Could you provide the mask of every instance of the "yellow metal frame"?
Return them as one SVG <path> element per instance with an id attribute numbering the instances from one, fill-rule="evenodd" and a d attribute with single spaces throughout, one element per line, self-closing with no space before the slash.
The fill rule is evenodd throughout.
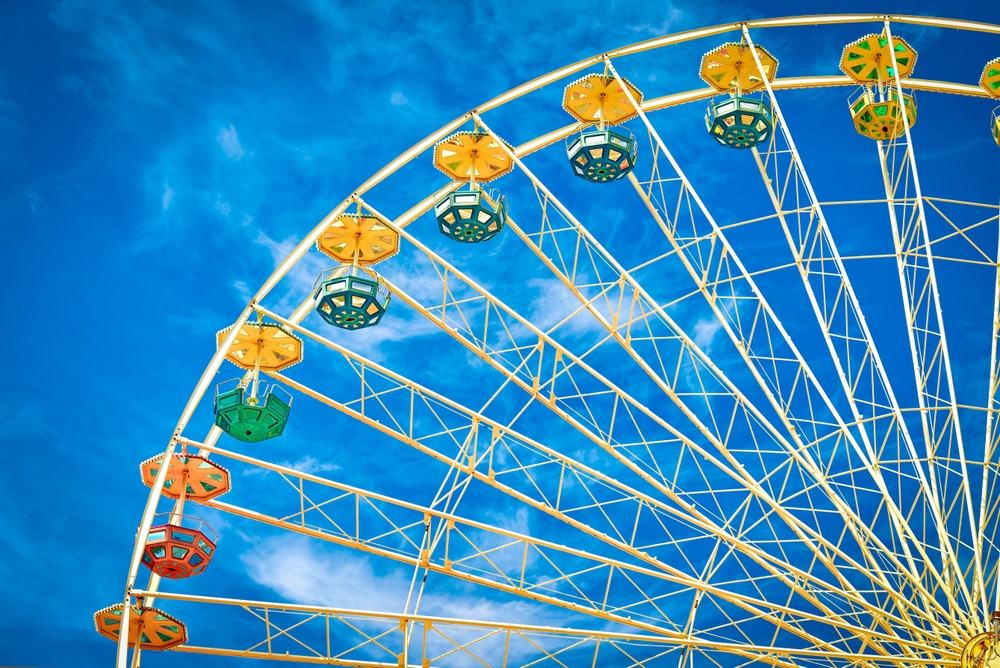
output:
<path id="1" fill-rule="evenodd" d="M 971 22 L 903 16 L 845 15 L 763 20 L 701 29 L 650 40 L 575 63 L 509 91 L 443 127 L 377 172 L 300 241 L 258 291 L 232 327 L 219 333 L 218 349 L 192 394 L 163 455 L 171 457 L 179 446 L 281 473 L 289 483 L 289 512 L 279 518 L 212 498 L 205 503 L 220 510 L 634 628 L 635 634 L 616 634 L 229 600 L 158 592 L 159 577 L 136 589 L 140 552 L 133 554 L 123 603 L 151 606 L 157 597 L 243 609 L 264 623 L 263 641 L 248 649 L 184 645 L 174 650 L 343 665 L 437 665 L 453 652 L 475 655 L 477 641 L 456 642 L 442 654 L 426 643 L 420 657 L 410 656 L 411 640 L 451 625 L 480 630 L 482 637 L 560 638 L 573 648 L 584 642 L 622 652 L 656 646 L 634 666 L 716 652 L 768 665 L 959 665 L 966 639 L 983 629 L 988 573 L 962 570 L 950 544 L 981 546 L 997 537 L 986 530 L 986 510 L 970 507 L 969 486 L 948 478 L 949 465 L 982 466 L 963 453 L 958 408 L 986 409 L 989 460 L 999 444 L 1000 391 L 992 389 L 987 407 L 959 407 L 947 387 L 951 374 L 934 277 L 934 253 L 925 218 L 947 204 L 920 193 L 908 122 L 903 137 L 879 149 L 904 298 L 910 315 L 915 377 L 927 387 L 919 408 L 924 438 L 906 432 L 900 405 L 889 395 L 876 397 L 885 375 L 843 265 L 854 257 L 838 253 L 822 213 L 825 205 L 816 199 L 775 98 L 775 90 L 854 85 L 847 76 L 796 77 L 763 82 L 779 123 L 769 146 L 753 153 L 781 226 L 834 360 L 842 360 L 849 413 L 830 400 L 748 272 L 647 117 L 653 111 L 708 98 L 712 87 L 640 101 L 613 64 L 634 53 L 738 30 L 760 68 L 750 29 L 864 23 L 902 24 L 975 30 L 1000 35 L 1000 27 Z M 258 366 L 277 380 L 451 466 L 454 473 L 488 484 L 588 535 L 624 556 L 614 560 L 218 449 L 216 427 L 199 443 L 183 433 L 213 377 L 255 312 L 334 351 L 360 376 L 358 388 L 312 389 L 281 372 L 287 365 Z M 433 323 L 632 472 L 649 491 L 636 490 L 363 358 L 301 327 L 312 299 L 283 316 L 260 303 L 336 220 L 359 205 L 428 260 L 440 282 L 441 300 L 423 303 L 387 280 L 394 297 Z M 675 425 L 606 379 L 581 356 L 573 353 L 414 238 L 404 228 L 460 184 L 451 182 L 390 221 L 361 199 L 367 191 L 471 121 L 530 179 L 542 205 L 538 233 L 521 218 L 508 224 L 629 357 L 666 395 L 687 422 Z M 630 173 L 630 181 L 669 243 L 668 257 L 681 262 L 692 279 L 687 292 L 670 303 L 656 302 L 631 271 L 618 264 L 521 160 L 579 130 L 582 122 L 555 129 L 515 148 L 503 144 L 482 118 L 486 111 L 598 64 L 620 84 L 651 139 L 652 154 L 644 157 L 646 174 Z M 758 506 L 811 553 L 812 563 L 798 562 L 746 540 L 738 517 L 720 522 L 677 488 L 668 471 L 648 469 L 637 451 L 664 452 L 665 447 L 697 458 L 700 467 L 727 478 L 738 507 Z M 808 610 L 765 594 L 740 594 L 691 570 L 692 564 L 658 557 L 677 547 L 667 532 L 662 542 L 638 546 L 631 529 L 602 508 L 622 502 L 665 526 L 681 523 L 712 542 L 705 573 L 735 554 L 813 607 Z M 727 426 L 699 407 L 707 402 L 728 406 L 733 421 L 746 420 L 755 439 L 833 503 L 845 528 L 833 537 L 797 511 L 802 502 L 778 479 L 756 477 L 740 464 Z M 708 307 L 766 395 L 771 420 L 726 377 L 703 348 L 669 318 L 668 307 L 697 301 Z M 500 551 L 517 549 L 575 563 L 561 570 L 561 579 L 580 583 L 573 596 L 545 581 L 529 581 L 517 563 L 491 560 Z M 929 461 L 917 507 L 899 507 L 888 490 L 886 460 L 915 461 Z M 409 549 L 388 553 L 375 543 L 380 528 L 334 520 L 337 505 L 376 507 L 391 522 L 389 532 L 408 538 Z M 282 656 L 273 649 L 303 623 L 326 624 L 325 646 Z M 384 629 L 334 653 L 331 624 L 359 624 L 378 619 Z M 419 404 L 446 407 L 462 418 L 462 427 L 419 432 Z M 981 87 L 897 77 L 894 88 L 988 97 Z M 723 642 L 696 623 L 699 604 L 722 609 L 738 642 Z M 884 501 L 876 518 L 837 491 L 862 472 L 870 482 L 859 491 Z M 138 545 L 144 544 L 169 468 L 159 468 L 139 527 Z M 669 587 L 691 605 L 689 617 L 675 619 L 660 606 L 657 587 Z M 556 467 L 583 483 L 546 489 L 531 472 L 538 467 Z M 404 639 L 379 662 L 360 658 L 356 652 L 391 636 Z M 761 620 L 810 647 L 767 642 L 753 630 Z M 848 298 L 826 303 L 827 294 L 812 287 L 819 265 Z M 909 522 L 914 512 L 923 512 L 941 550 L 936 554 Z M 824 457 L 831 447 L 850 450 L 851 471 L 832 471 Z M 677 373 L 694 368 L 705 376 L 695 396 L 681 390 Z M 849 325 L 843 340 L 829 317 L 831 308 L 844 310 Z M 996 350 L 1000 318 L 994 318 L 991 389 L 1000 373 Z M 1000 218 L 987 209 L 984 221 L 954 229 L 957 236 Z M 582 576 L 595 568 L 609 577 L 599 589 Z M 560 655 L 534 642 L 536 661 Z M 602 509 L 607 527 L 585 518 L 594 507 Z M 836 630 L 836 640 L 813 633 L 816 623 Z M 120 668 L 129 662 L 124 638 L 117 653 Z M 373 389 L 372 374 L 397 389 Z M 286 612 L 298 616 L 288 624 L 271 621 Z M 948 383 L 931 386 L 927 379 L 948 377 Z M 506 651 L 494 665 L 509 665 Z M 866 349 L 860 357 L 843 346 Z M 735 316 L 751 308 L 752 320 Z M 492 345 L 501 331 L 507 343 Z"/>

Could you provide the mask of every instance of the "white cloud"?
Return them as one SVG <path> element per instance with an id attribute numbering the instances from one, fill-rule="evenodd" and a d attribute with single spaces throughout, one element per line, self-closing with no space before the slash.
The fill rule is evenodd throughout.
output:
<path id="1" fill-rule="evenodd" d="M 321 461 L 309 455 L 306 455 L 296 461 L 277 461 L 276 464 L 280 466 L 308 474 L 317 474 L 340 471 L 341 467 L 337 464 Z M 248 477 L 259 477 L 263 478 L 271 475 L 272 471 L 270 469 L 255 466 L 242 469 L 241 475 Z"/>
<path id="2" fill-rule="evenodd" d="M 243 541 L 252 545 L 258 545 L 262 542 L 259 536 L 253 535 L 248 534 L 240 529 L 236 529 L 236 533 L 238 537 L 242 539 Z"/>
<path id="3" fill-rule="evenodd" d="M 169 183 L 164 183 L 164 190 L 162 200 L 162 209 L 167 211 L 174 198 L 175 192 L 170 186 Z"/>
<path id="4" fill-rule="evenodd" d="M 278 465 L 309 474 L 325 472 L 332 472 L 340 470 L 341 466 L 327 462 L 322 462 L 309 455 L 307 455 L 294 462 L 282 462 Z"/>
<path id="5" fill-rule="evenodd" d="M 287 274 L 281 285 L 285 292 L 279 298 L 278 293 L 272 293 L 271 297 L 279 300 L 273 307 L 279 312 L 288 312 L 297 307 L 300 301 L 312 294 L 314 284 L 319 273 L 333 266 L 335 262 L 317 253 L 306 253 Z M 262 231 L 259 231 L 253 243 L 263 246 L 269 251 L 275 268 L 279 265 L 298 243 L 298 238 L 290 237 L 280 241 L 274 240 Z"/>
<path id="6" fill-rule="evenodd" d="M 260 230 L 255 239 L 255 243 L 266 247 L 269 251 L 276 266 L 284 259 L 297 243 L 295 238 L 290 238 L 280 241 L 276 241 Z"/>
<path id="7" fill-rule="evenodd" d="M 569 316 L 576 313 L 563 327 L 567 331 L 577 334 L 590 331 L 598 331 L 603 329 L 600 324 L 574 294 L 557 278 L 534 278 L 527 281 L 527 286 L 537 295 L 531 303 L 528 318 L 535 326 L 544 331 L 548 331 Z M 610 321 L 607 301 L 603 297 L 592 302 L 595 309 Z"/>
<path id="8" fill-rule="evenodd" d="M 645 23 L 637 25 L 628 25 L 634 32 L 647 33 L 653 36 L 660 36 L 668 34 L 673 31 L 684 18 L 684 12 L 668 3 L 662 22 L 658 25 L 654 25 L 650 23 Z"/>
<path id="9" fill-rule="evenodd" d="M 390 103 L 397 106 L 404 105 L 408 103 L 408 98 L 403 94 L 399 91 L 394 91 L 390 98 Z"/>
<path id="10" fill-rule="evenodd" d="M 302 604 L 385 612 L 401 612 L 405 604 L 412 574 L 409 567 L 393 565 L 383 573 L 376 573 L 373 563 L 393 564 L 347 550 L 327 551 L 316 541 L 297 535 L 274 536 L 251 544 L 254 546 L 240 557 L 249 575 L 256 583 L 270 588 L 289 601 Z M 422 598 L 419 613 L 477 620 L 509 621 L 516 620 L 526 623 L 560 624 L 564 614 L 547 606 L 527 601 L 496 602 L 473 594 L 473 588 L 459 584 L 460 589 L 450 593 L 436 589 L 427 591 Z M 454 585 L 455 581 L 449 578 L 431 575 L 433 585 Z"/>
<path id="11" fill-rule="evenodd" d="M 528 518 L 528 512 L 526 507 L 520 506 L 515 513 L 512 514 L 507 511 L 492 511 L 487 514 L 493 523 L 506 530 L 515 532 L 527 535 L 531 535 Z"/>
<path id="12" fill-rule="evenodd" d="M 332 328 L 327 330 L 326 337 L 376 362 L 383 361 L 385 357 L 383 344 L 387 342 L 410 340 L 436 334 L 441 331 L 438 325 L 412 310 L 400 300 L 391 300 L 386 314 L 377 326 L 357 331 L 349 331 Z"/>
<path id="13" fill-rule="evenodd" d="M 48 215 L 47 207 L 45 202 L 38 194 L 33 191 L 28 190 L 23 192 L 24 196 L 28 199 L 28 204 L 32 215 L 39 217 Z"/>
<path id="14" fill-rule="evenodd" d="M 717 319 L 701 319 L 694 324 L 694 341 L 699 348 L 706 352 L 710 350 L 714 339 L 716 335 L 722 328 L 721 322 Z"/>
<path id="15" fill-rule="evenodd" d="M 198 518 L 205 521 L 209 527 L 221 535 L 224 531 L 233 525 L 227 520 L 230 516 L 216 509 L 204 506 L 200 506 L 193 514 Z"/>
<path id="16" fill-rule="evenodd" d="M 298 603 L 336 607 L 384 611 L 402 611 L 411 579 L 402 570 L 395 568 L 380 576 L 376 575 L 368 557 L 351 553 L 332 554 L 317 548 L 317 544 L 304 537 L 286 535 L 263 540 L 241 558 L 251 578 L 259 584 L 269 587 L 288 600 Z"/>
<path id="17" fill-rule="evenodd" d="M 247 153 L 240 143 L 236 130 L 232 124 L 228 128 L 220 127 L 219 133 L 216 137 L 217 141 L 222 148 L 228 158 L 232 159 L 239 160 Z"/>
<path id="18" fill-rule="evenodd" d="M 218 196 L 214 205 L 214 209 L 218 211 L 223 215 L 227 217 L 231 214 L 231 207 L 229 203 L 222 200 L 221 196 L 222 195 Z"/>
<path id="19" fill-rule="evenodd" d="M 249 302 L 253 294 L 250 289 L 246 282 L 242 280 L 238 280 L 233 283 L 233 286 L 237 291 L 243 301 Z"/>

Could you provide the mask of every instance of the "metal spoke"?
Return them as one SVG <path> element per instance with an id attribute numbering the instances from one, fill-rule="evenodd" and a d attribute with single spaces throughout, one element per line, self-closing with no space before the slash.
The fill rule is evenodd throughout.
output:
<path id="1" fill-rule="evenodd" d="M 482 666 L 532 665 L 545 658 L 567 667 L 595 661 L 609 666 L 645 666 L 669 653 L 678 655 L 682 649 L 696 650 L 707 659 L 726 654 L 781 668 L 793 668 L 803 662 L 826 666 L 848 666 L 860 659 L 877 666 L 906 666 L 912 659 L 904 656 L 864 657 L 845 652 L 823 651 L 807 647 L 789 648 L 762 645 L 754 648 L 731 643 L 693 639 L 676 640 L 656 635 L 541 626 L 512 622 L 500 623 L 418 615 L 404 615 L 282 603 L 273 603 L 174 593 L 160 594 L 163 599 L 223 607 L 212 612 L 236 620 L 230 613 L 242 610 L 264 625 L 264 640 L 250 647 L 266 646 L 269 634 L 273 646 L 263 649 L 183 645 L 173 651 L 253 658 L 269 658 L 349 666 L 391 666 L 452 665 L 451 661 L 478 658 Z M 955 656 L 941 656 L 938 665 L 957 666 L 959 662 Z M 406 644 L 404 630 L 411 625 L 417 628 Z M 382 654 L 382 661 L 370 659 L 360 652 Z M 277 640 L 283 637 L 291 640 L 277 649 Z"/>
<path id="2" fill-rule="evenodd" d="M 166 616 L 191 610 L 191 641 L 172 649 L 184 653 L 342 666 L 443 667 L 797 667 L 972 666 L 970 637 L 988 630 L 988 612 L 1000 606 L 1000 242 L 992 248 L 1000 207 L 924 193 L 908 115 L 898 138 L 877 143 L 885 197 L 821 202 L 780 103 L 789 91 L 856 86 L 848 75 L 807 75 L 763 80 L 761 95 L 772 111 L 770 137 L 750 151 L 764 190 L 747 194 L 747 210 L 728 215 L 720 199 L 702 201 L 650 116 L 718 95 L 716 88 L 659 92 L 647 99 L 617 71 L 628 56 L 738 33 L 740 41 L 713 52 L 772 58 L 751 38 L 775 27 L 876 25 L 890 45 L 899 24 L 1000 36 L 1000 26 L 949 19 L 858 14 L 765 19 L 706 27 L 652 39 L 578 61 L 507 91 L 421 139 L 361 184 L 296 244 L 243 309 L 195 385 L 162 456 L 194 453 L 254 477 L 255 485 L 225 484 L 226 497 L 188 498 L 158 459 L 144 463 L 143 481 L 151 486 L 126 576 L 123 606 L 97 629 L 117 639 L 117 668 L 141 665 L 120 625 L 133 605 L 162 605 Z M 336 554 L 412 569 L 402 613 L 212 597 L 169 591 L 172 581 L 152 572 L 144 589 L 135 586 L 155 514 L 164 505 L 179 523 L 195 502 L 261 531 L 306 537 Z M 331 410 L 346 452 L 372 441 L 408 457 L 442 482 L 417 501 L 351 485 L 254 456 L 214 426 L 197 441 L 188 425 L 214 402 L 208 392 L 240 327 L 252 317 L 297 338 L 323 365 L 261 372 L 307 405 L 294 415 Z M 338 217 L 356 210 L 398 236 L 401 265 L 340 264 L 321 278 L 368 275 L 393 298 L 373 317 L 415 322 L 441 360 L 474 358 L 476 391 L 466 394 L 454 374 L 421 368 L 423 384 L 354 351 L 306 320 L 317 307 L 302 278 L 320 252 L 311 249 Z M 456 198 L 465 183 L 419 180 L 397 189 L 438 146 L 472 127 L 506 175 L 501 246 L 464 245 L 514 259 L 555 292 L 499 299 L 486 264 L 482 282 L 426 238 L 442 198 Z M 650 147 L 629 155 L 628 179 L 596 186 L 593 207 L 609 204 L 648 224 L 630 237 L 584 224 L 591 213 L 549 173 L 546 158 L 582 155 L 572 136 L 592 130 L 569 100 L 595 101 L 588 86 L 635 110 L 603 107 L 598 134 L 617 121 L 643 128 Z M 516 146 L 503 142 L 512 118 L 571 79 L 566 105 L 576 122 L 537 128 L 539 134 Z M 950 304 L 953 276 L 989 275 L 994 282 L 990 329 Z M 498 622 L 418 614 L 459 596 L 518 603 L 518 619 Z M 989 87 L 903 77 L 891 47 L 893 70 L 879 91 L 902 99 L 904 89 L 990 99 Z M 893 326 L 871 309 L 868 262 L 898 275 L 904 311 Z M 964 340 L 949 347 L 943 320 L 947 308 L 951 329 L 990 343 L 988 387 L 967 392 Z M 889 211 L 885 239 L 859 244 L 836 216 L 846 206 Z M 496 214 L 502 200 L 477 175 L 471 187 Z M 416 183 L 435 183 L 410 200 L 393 199 Z M 183 591 L 198 591 L 202 577 L 183 582 Z M 472 407 L 451 397 L 478 397 Z M 497 518 L 514 510 L 517 524 Z"/>
<path id="3" fill-rule="evenodd" d="M 675 599 L 689 600 L 696 591 L 718 606 L 734 606 L 751 615 L 746 619 L 765 620 L 819 648 L 838 649 L 802 630 L 804 624 L 825 621 L 859 634 L 863 632 L 836 620 L 748 597 L 726 589 L 726 583 L 710 584 L 661 562 L 658 571 L 573 549 L 370 492 L 214 447 L 205 450 L 261 469 L 279 472 L 287 483 L 285 503 L 298 509 L 285 518 L 215 500 L 207 502 L 210 507 L 299 533 L 305 534 L 472 582 L 514 593 L 652 632 L 676 636 L 678 629 L 664 613 L 663 604 L 676 605 Z M 416 542 L 412 536 L 433 523 L 443 526 L 443 535 L 427 548 Z M 893 644 L 897 638 L 864 630 L 865 638 Z M 932 646 L 911 645 L 908 651 L 935 652 Z M 331 499 L 317 503 L 316 499 L 334 493 Z"/>
<path id="4" fill-rule="evenodd" d="M 765 78 L 764 83 L 771 102 L 776 127 L 763 158 L 755 146 L 752 151 L 781 224 L 814 313 L 821 328 L 855 421 L 866 426 L 858 431 L 867 459 L 872 462 L 871 473 L 879 478 L 879 486 L 890 513 L 894 531 L 901 541 L 911 578 L 919 579 L 919 571 L 911 552 L 911 544 L 919 553 L 923 563 L 929 562 L 922 539 L 915 535 L 891 495 L 883 477 L 887 471 L 892 472 L 892 464 L 881 459 L 904 462 L 892 484 L 897 488 L 914 476 L 919 480 L 920 490 L 913 504 L 927 503 L 934 519 L 941 549 L 955 568 L 957 564 L 937 502 L 932 493 L 872 336 L 826 220 L 770 82 Z M 905 453 L 883 449 L 881 458 L 875 450 L 873 439 L 879 437 L 875 428 L 879 410 L 891 409 L 892 418 L 882 438 L 887 442 L 900 441 L 905 445 Z M 759 54 L 745 25 L 742 33 L 759 68 Z M 784 212 L 785 198 L 793 199 L 794 214 Z M 803 195 L 808 204 L 800 208 L 799 202 Z M 793 232 L 789 218 L 798 224 Z M 781 166 L 782 159 L 787 159 L 787 166 Z"/>
<path id="5" fill-rule="evenodd" d="M 979 606 L 983 620 L 987 612 L 976 516 L 974 512 L 963 440 L 954 388 L 954 383 L 933 259 L 930 248 L 926 216 L 907 114 L 902 112 L 905 142 L 902 147 L 894 140 L 886 148 L 880 140 L 878 146 L 887 198 L 909 336 L 921 418 L 930 466 L 930 486 L 944 512 L 943 524 L 954 532 L 951 515 L 955 510 L 954 497 L 963 499 L 958 507 L 964 511 L 957 521 L 960 527 L 967 524 L 974 558 L 974 579 L 971 590 L 960 568 L 943 566 L 943 578 L 947 581 L 954 579 L 972 610 Z M 895 75 L 895 91 L 901 102 L 904 98 L 894 50 L 890 49 Z M 951 550 L 957 553 L 963 544 L 960 535 L 954 535 Z M 953 615 L 967 618 L 959 605 L 952 599 Z M 885 21 L 885 37 L 892 42 L 890 23 Z M 951 587 L 945 586 L 940 589 L 946 597 L 951 598 Z M 947 407 L 945 414 L 928 410 Z M 951 462 L 956 459 L 959 471 L 953 471 Z M 966 623 L 971 626 L 977 626 L 970 618 Z"/>
<path id="6" fill-rule="evenodd" d="M 667 504 L 655 497 L 646 495 L 578 462 L 408 380 L 298 325 L 294 329 L 336 351 L 355 368 L 359 391 L 337 401 L 283 375 L 273 374 L 277 380 L 412 446 L 446 464 L 456 460 L 455 449 L 465 447 L 463 460 L 468 462 L 463 472 L 602 540 L 658 569 L 669 563 L 688 563 L 688 573 L 698 573 L 698 569 L 682 552 L 695 546 L 688 538 L 683 546 L 670 536 L 696 529 L 713 540 L 729 544 L 727 549 L 745 555 L 831 616 L 836 612 L 821 600 L 833 592 L 841 593 L 816 576 L 768 555 L 694 509 L 690 504 Z M 641 524 L 649 527 L 649 515 L 654 521 L 650 528 L 660 527 L 666 535 L 648 544 L 635 544 L 635 528 Z M 889 621 L 892 617 L 857 596 L 848 599 L 865 616 Z M 501 468 L 498 449 L 513 458 L 513 464 Z M 285 322 L 279 315 L 265 310 L 266 315 L 280 322 Z M 578 484 L 584 484 L 582 497 L 573 495 Z M 907 625 L 903 619 L 895 618 L 891 624 Z M 351 386 L 339 385 L 340 392 L 349 391 Z M 611 507 L 617 508 L 614 514 L 602 512 Z M 545 468 L 558 470 L 558 474 L 544 472 Z M 462 421 L 457 423 L 455 413 L 462 414 Z M 911 626 L 911 632 L 919 633 L 919 627 Z M 595 507 L 601 507 L 601 513 L 594 515 Z"/>
<path id="7" fill-rule="evenodd" d="M 739 259 L 737 255 L 644 113 L 638 113 L 654 141 L 653 176 L 644 185 L 631 173 L 629 178 L 670 242 L 675 254 L 682 262 L 785 426 L 791 438 L 804 450 L 803 433 L 812 435 L 810 453 L 820 461 L 824 461 L 824 454 L 817 445 L 831 436 L 845 439 L 872 480 L 878 485 L 880 477 L 815 376 Z M 896 554 L 872 537 L 865 523 L 858 520 L 848 523 L 872 576 L 889 592 L 902 587 L 888 578 L 908 573 L 908 569 Z M 908 578 L 907 585 L 921 592 L 921 604 L 937 605 L 918 578 Z M 829 426 L 815 416 L 821 407 L 835 419 Z M 887 557 L 892 564 L 891 571 L 874 556 L 876 552 Z M 665 183 L 675 189 L 669 199 L 664 188 Z M 820 406 L 814 406 L 810 388 L 818 397 Z M 885 499 L 887 490 L 876 487 L 875 492 Z M 741 315 L 744 310 L 753 312 L 751 319 Z M 674 202 L 675 210 L 665 208 L 668 201 Z M 661 167 L 660 154 L 669 163 Z M 802 379 L 809 384 L 799 392 Z M 609 61 L 609 71 L 619 76 Z M 702 230 L 697 225 L 698 219 L 702 221 Z"/>

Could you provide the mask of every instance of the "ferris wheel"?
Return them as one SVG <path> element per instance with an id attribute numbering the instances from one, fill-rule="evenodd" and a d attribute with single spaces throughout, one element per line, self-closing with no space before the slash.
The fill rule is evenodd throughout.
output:
<path id="1" fill-rule="evenodd" d="M 117 642 L 120 668 L 158 650 L 345 666 L 1000 666 L 1000 356 L 1000 209 L 995 189 L 976 201 L 947 196 L 921 177 L 921 108 L 928 101 L 978 110 L 961 127 L 999 146 L 1000 56 L 955 77 L 971 83 L 914 78 L 921 31 L 946 28 L 959 39 L 986 38 L 1000 55 L 1000 26 L 937 18 L 853 15 L 759 20 L 676 33 L 588 58 L 514 88 L 448 124 L 390 162 L 338 205 L 289 252 L 231 325 L 218 332 L 213 354 L 163 451 L 139 466 L 150 496 L 139 526 L 123 600 L 94 614 L 98 632 Z M 402 610 L 236 598 L 198 590 L 228 546 L 197 510 L 354 550 L 412 574 Z M 404 459 L 416 484 L 351 484 L 269 456 L 296 420 L 316 422 L 320 447 Z M 857 34 L 837 55 L 841 70 L 777 77 L 787 33 L 846 28 Z M 469 618 L 420 607 L 435 583 L 503 597 L 505 618 Z M 665 59 L 700 76 L 706 86 L 647 96 L 648 68 Z M 825 132 L 857 156 L 854 172 L 831 177 L 828 154 L 798 147 Z M 422 357 L 394 370 L 380 351 L 407 344 L 407 332 L 421 339 Z M 841 101 L 799 114 L 803 92 Z M 188 424 L 200 413 L 214 422 L 207 435 L 193 433 Z M 550 128 L 542 106 L 569 114 Z M 239 489 L 257 473 L 252 494 Z M 681 62 L 692 47 L 704 56 Z M 846 187 L 854 197 L 829 199 Z"/>

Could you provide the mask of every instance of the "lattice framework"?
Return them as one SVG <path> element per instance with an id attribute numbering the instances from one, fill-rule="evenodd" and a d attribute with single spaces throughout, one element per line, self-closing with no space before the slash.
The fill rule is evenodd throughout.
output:
<path id="1" fill-rule="evenodd" d="M 909 127 L 902 137 L 877 144 L 919 399 L 916 424 L 897 399 L 850 281 L 847 264 L 864 256 L 841 255 L 799 154 L 775 92 L 785 88 L 847 84 L 846 77 L 805 77 L 764 83 L 777 127 L 766 147 L 753 149 L 754 160 L 794 262 L 782 268 L 796 270 L 840 383 L 821 382 L 727 238 L 726 229 L 763 222 L 760 218 L 719 226 L 646 114 L 711 95 L 700 90 L 639 102 L 613 64 L 628 53 L 737 29 L 759 59 L 749 29 L 798 23 L 774 19 L 654 40 L 576 64 L 514 90 L 453 122 L 395 160 L 329 214 L 281 263 L 226 335 L 183 413 L 165 454 L 187 448 L 278 473 L 288 494 L 281 512 L 268 513 L 213 498 L 205 506 L 629 627 L 633 634 L 495 624 L 159 593 L 155 574 L 145 589 L 133 589 L 139 564 L 133 557 L 125 603 L 159 598 L 242 609 L 264 624 L 264 640 L 246 649 L 185 645 L 179 651 L 280 659 L 289 641 L 300 661 L 344 665 L 438 665 L 457 654 L 491 666 L 478 649 L 503 638 L 502 666 L 589 656 L 591 665 L 654 665 L 696 652 L 709 661 L 759 662 L 772 665 L 956 665 L 964 640 L 982 629 L 997 577 L 996 515 L 1000 504 L 994 473 L 1000 403 L 1000 268 L 996 255 L 972 241 L 972 231 L 1000 220 L 987 209 L 974 225 L 955 223 L 944 211 L 945 200 L 923 195 Z M 420 241 L 405 228 L 456 185 L 449 184 L 392 221 L 363 200 L 363 193 L 469 120 L 493 135 L 482 114 L 505 102 L 600 62 L 621 83 L 649 137 L 650 153 L 628 180 L 670 246 L 631 270 L 621 265 L 522 160 L 579 129 L 570 124 L 513 149 L 492 135 L 536 193 L 538 209 L 507 225 L 600 326 L 601 338 L 583 353 L 570 350 L 558 337 L 568 318 L 543 331 Z M 423 257 L 441 288 L 439 301 L 420 300 L 386 279 L 393 297 L 445 332 L 525 394 L 528 406 L 543 407 L 636 477 L 630 486 L 485 416 L 340 346 L 302 325 L 310 300 L 286 316 L 260 303 L 335 219 L 353 206 L 361 206 Z M 356 386 L 310 388 L 291 373 L 270 372 L 271 377 L 449 466 L 452 488 L 441 509 L 376 494 L 219 448 L 217 427 L 199 442 L 182 433 L 237 330 L 256 311 L 325 347 L 361 382 Z M 988 398 L 981 408 L 958 404 L 934 263 L 951 260 L 996 266 Z M 473 481 L 492 487 L 600 543 L 618 557 L 563 546 L 462 517 L 447 509 Z M 754 383 L 733 380 L 670 314 L 671 308 L 696 302 L 711 312 Z M 670 402 L 670 407 L 653 410 L 587 362 L 608 346 L 621 350 Z M 691 282 L 672 292 L 644 288 L 640 277 L 651 267 L 669 262 L 681 265 Z M 959 416 L 962 409 L 986 410 L 986 433 L 978 459 L 966 448 Z M 894 16 L 883 25 L 918 23 L 999 32 L 1000 27 Z M 954 237 L 974 248 L 973 259 L 936 255 L 932 249 Z M 973 94 L 959 84 L 900 79 L 893 86 Z M 162 491 L 163 475 L 156 478 L 139 533 L 141 545 Z M 360 639 L 334 648 L 330 624 L 351 629 Z M 321 640 L 301 640 L 294 634 L 315 623 L 325 625 Z M 953 229 L 934 239 L 928 229 L 928 211 Z M 845 520 L 838 535 L 825 530 L 822 520 L 834 512 Z M 679 600 L 692 613 L 675 620 L 664 602 Z M 976 503 L 968 472 L 973 466 L 984 471 Z M 810 17 L 810 23 L 851 22 L 873 17 Z M 691 560 L 693 542 L 710 558 L 702 565 Z M 772 630 L 767 642 L 759 641 L 762 621 Z M 382 659 L 366 659 L 374 646 Z M 119 666 L 128 658 L 121 642 Z"/>

